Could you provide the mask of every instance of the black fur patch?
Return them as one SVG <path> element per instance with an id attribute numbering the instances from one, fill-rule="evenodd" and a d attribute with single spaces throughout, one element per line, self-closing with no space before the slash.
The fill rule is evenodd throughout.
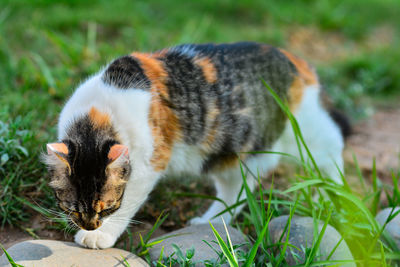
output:
<path id="1" fill-rule="evenodd" d="M 68 161 L 71 167 L 71 172 L 70 181 L 72 185 L 76 190 L 78 203 L 83 203 L 85 213 L 92 215 L 96 213 L 92 206 L 93 201 L 99 196 L 107 178 L 105 170 L 109 163 L 108 154 L 112 145 L 118 143 L 115 132 L 110 128 L 106 129 L 95 128 L 87 114 L 72 123 L 67 133 L 68 139 L 61 141 L 68 146 Z"/>
<path id="2" fill-rule="evenodd" d="M 201 68 L 195 64 L 192 57 L 182 54 L 178 52 L 170 51 L 164 57 L 160 58 L 163 62 L 168 75 L 168 79 L 166 83 L 171 101 L 170 101 L 178 116 L 184 135 L 185 141 L 189 144 L 194 144 L 200 140 L 204 134 L 204 130 L 206 111 L 207 92 L 210 91 L 210 86 L 204 77 Z"/>
<path id="3" fill-rule="evenodd" d="M 110 64 L 105 71 L 103 75 L 102 80 L 107 84 L 112 85 L 118 88 L 123 89 L 133 88 L 148 89 L 150 88 L 150 82 L 144 73 L 142 68 L 139 62 L 134 57 L 130 56 L 124 56 L 117 59 Z"/>
<path id="4" fill-rule="evenodd" d="M 343 138 L 345 139 L 351 135 L 352 133 L 352 128 L 348 118 L 347 117 L 347 116 L 338 110 L 336 109 L 332 109 L 328 111 L 331 117 L 340 128 Z"/>

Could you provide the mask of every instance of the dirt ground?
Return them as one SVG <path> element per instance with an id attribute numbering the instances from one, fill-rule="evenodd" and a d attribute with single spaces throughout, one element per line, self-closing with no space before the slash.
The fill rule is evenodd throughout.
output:
<path id="1" fill-rule="evenodd" d="M 400 166 L 400 109 L 389 108 L 379 111 L 367 120 L 361 122 L 353 127 L 353 134 L 347 141 L 347 147 L 344 154 L 345 161 L 354 163 L 353 156 L 353 152 L 356 156 L 359 165 L 362 170 L 372 170 L 373 160 L 375 157 L 377 172 L 383 175 L 382 178 L 390 174 L 390 170 L 398 170 Z"/>
<path id="2" fill-rule="evenodd" d="M 353 157 L 353 153 L 356 155 L 358 163 L 362 170 L 368 173 L 372 170 L 373 157 L 376 159 L 376 165 L 379 176 L 384 182 L 391 182 L 390 170 L 399 171 L 400 151 L 400 108 L 386 108 L 378 111 L 371 117 L 354 125 L 353 128 L 353 135 L 348 138 L 346 148 L 344 153 L 344 157 L 347 164 L 354 164 Z M 72 236 L 64 233 L 58 230 L 49 230 L 49 221 L 39 215 L 34 215 L 30 221 L 24 224 L 19 228 L 7 226 L 0 230 L 0 242 L 6 249 L 19 242 L 36 238 L 47 239 L 65 240 L 72 241 Z M 131 227 L 132 232 L 145 232 L 150 229 L 152 224 L 144 217 L 144 223 L 138 224 Z M 177 216 L 185 212 L 188 206 L 182 204 L 171 208 L 178 210 Z M 127 248 L 127 238 L 123 237 L 117 246 Z M 155 237 L 166 233 L 165 229 L 159 229 L 153 236 Z M 170 229 L 183 226 L 181 225 L 176 225 L 170 220 Z"/>

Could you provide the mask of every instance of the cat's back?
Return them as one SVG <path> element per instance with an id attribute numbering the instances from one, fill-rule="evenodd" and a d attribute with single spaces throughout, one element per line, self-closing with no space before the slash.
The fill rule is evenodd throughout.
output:
<path id="1" fill-rule="evenodd" d="M 286 56 L 282 50 L 266 44 L 251 42 L 236 42 L 238 43 L 216 44 L 186 44 L 160 51 L 161 55 L 159 58 L 163 63 L 169 73 L 173 74 L 179 71 L 182 76 L 188 75 L 186 78 L 194 78 L 189 75 L 197 71 L 198 82 L 203 75 L 206 82 L 228 89 L 233 86 L 242 84 L 251 85 L 255 83 L 259 83 L 261 79 L 265 79 L 271 86 L 277 90 L 281 90 L 290 85 L 292 76 L 297 72 L 296 68 L 291 59 Z"/>
<path id="2" fill-rule="evenodd" d="M 59 125 L 61 130 L 79 108 L 87 112 L 91 105 L 96 105 L 111 113 L 122 113 L 118 125 L 124 126 L 138 122 L 132 120 L 141 117 L 141 124 L 158 122 L 165 143 L 159 147 L 172 146 L 177 139 L 186 144 L 199 146 L 208 158 L 205 163 L 206 169 L 218 162 L 221 158 L 235 157 L 238 151 L 258 150 L 270 147 L 280 135 L 284 128 L 285 116 L 266 89 L 261 80 L 265 81 L 283 98 L 287 98 L 291 107 L 295 107 L 301 101 L 303 90 L 307 86 L 318 83 L 316 75 L 307 63 L 283 50 L 268 45 L 251 42 L 241 42 L 229 44 L 186 44 L 150 53 L 135 52 L 116 59 L 104 69 L 81 85 L 68 102 L 61 115 Z M 140 107 L 140 112 L 136 112 L 136 107 Z M 153 133 L 155 140 L 160 139 Z"/>

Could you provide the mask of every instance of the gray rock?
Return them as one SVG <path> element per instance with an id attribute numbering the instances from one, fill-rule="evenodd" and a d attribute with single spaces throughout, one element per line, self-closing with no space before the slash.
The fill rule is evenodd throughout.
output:
<path id="1" fill-rule="evenodd" d="M 20 264 L 26 267 L 46 267 L 67 266 L 82 267 L 86 266 L 90 267 L 99 266 L 125 266 L 124 263 L 124 257 L 131 267 L 137 266 L 142 267 L 148 266 L 147 263 L 137 256 L 127 251 L 113 248 L 100 250 L 85 249 L 72 242 L 65 242 L 50 240 L 34 240 L 30 241 L 25 241 L 17 244 L 8 249 L 7 251 L 16 263 Z M 11 266 L 8 262 L 5 254 L 0 259 L 0 267 Z"/>
<path id="2" fill-rule="evenodd" d="M 400 249 L 400 216 L 399 214 L 394 218 L 385 226 L 385 230 L 389 233 L 396 243 L 398 248 Z M 392 210 L 392 208 L 387 208 L 382 210 L 376 215 L 376 219 L 379 223 L 379 224 L 383 226 L 384 225 Z M 394 213 L 400 209 L 400 207 L 396 207 L 393 212 Z"/>
<path id="3" fill-rule="evenodd" d="M 216 260 L 218 257 L 217 253 L 210 248 L 203 240 L 205 240 L 210 244 L 218 251 L 221 251 L 218 245 L 211 241 L 218 239 L 216 239 L 209 224 L 200 224 L 198 225 L 194 225 L 171 232 L 155 239 L 156 240 L 166 238 L 160 243 L 154 246 L 149 251 L 152 261 L 158 260 L 161 252 L 162 247 L 164 247 L 163 255 L 167 256 L 171 255 L 175 251 L 172 245 L 175 244 L 180 248 L 184 255 L 188 249 L 194 247 L 194 255 L 191 262 L 196 262 L 196 266 L 204 266 L 200 261 L 209 260 Z M 242 233 L 234 228 L 227 225 L 228 232 L 233 245 L 248 244 L 248 242 Z M 227 237 L 223 224 L 213 224 L 214 227 L 218 232 L 226 243 Z M 245 245 L 238 248 L 245 251 L 249 248 Z M 221 265 L 225 267 L 229 265 Z M 150 240 L 151 242 L 155 240 Z"/>
<path id="4" fill-rule="evenodd" d="M 314 219 L 309 217 L 301 217 L 293 216 L 290 227 L 289 244 L 295 246 L 296 248 L 291 247 L 288 246 L 285 257 L 288 264 L 291 265 L 302 264 L 305 260 L 305 250 L 312 247 L 314 232 Z M 326 260 L 328 256 L 340 240 L 341 236 L 333 227 L 328 225 L 322 238 L 319 248 L 319 257 L 314 260 L 319 261 Z M 273 219 L 269 224 L 269 231 L 272 243 L 278 243 L 287 222 L 289 216 L 281 216 Z M 354 259 L 345 241 L 343 239 L 329 260 L 352 260 Z M 356 263 L 340 263 L 339 266 L 356 266 Z M 320 232 L 324 224 L 323 222 L 319 222 L 318 231 Z M 281 241 L 283 243 L 286 239 L 286 232 Z M 301 249 L 300 251 L 296 249 L 297 248 Z"/>

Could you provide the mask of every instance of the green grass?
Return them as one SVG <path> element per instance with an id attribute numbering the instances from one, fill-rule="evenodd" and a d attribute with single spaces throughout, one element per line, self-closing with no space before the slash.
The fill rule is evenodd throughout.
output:
<path id="1" fill-rule="evenodd" d="M 376 105 L 398 99 L 400 90 L 399 44 L 400 22 L 398 18 L 400 2 L 396 0 L 308 0 L 278 1 L 251 0 L 153 1 L 96 1 L 2 0 L 0 9 L 0 226 L 11 225 L 19 226 L 28 219 L 33 212 L 41 212 L 58 219 L 46 209 L 53 208 L 54 198 L 47 185 L 47 176 L 44 166 L 38 161 L 45 143 L 56 140 L 56 129 L 57 117 L 65 101 L 79 83 L 115 57 L 126 54 L 134 50 L 150 51 L 185 42 L 230 42 L 244 40 L 252 40 L 292 48 L 292 35 L 300 29 L 311 29 L 318 33 L 314 38 L 322 40 L 327 36 L 338 36 L 340 49 L 344 51 L 345 57 L 336 57 L 327 61 L 317 56 L 311 59 L 317 68 L 323 83 L 336 106 L 347 112 L 355 120 L 369 115 Z M 306 176 L 298 178 L 298 183 L 284 194 L 286 199 L 277 198 L 283 193 L 276 189 L 270 190 L 260 189 L 260 194 L 271 201 L 265 202 L 256 199 L 240 224 L 241 229 L 252 229 L 254 242 L 261 236 L 266 222 L 277 215 L 287 214 L 290 210 L 298 214 L 328 219 L 327 211 L 332 210 L 329 223 L 339 229 L 357 259 L 367 256 L 367 260 L 380 259 L 384 256 L 389 263 L 394 258 L 391 245 L 382 244 L 377 238 L 379 231 L 372 217 L 380 208 L 378 195 L 387 193 L 390 206 L 398 205 L 400 197 L 396 186 L 382 184 L 375 173 L 370 177 L 372 182 L 355 191 L 346 185 L 339 199 L 328 204 L 323 196 L 316 204 L 311 197 L 312 188 L 323 188 L 331 195 L 339 189 L 306 167 Z M 253 249 L 250 256 L 259 261 L 260 251 L 268 251 L 267 233 L 261 240 L 256 255 Z M 271 262 L 279 263 L 283 261 L 281 254 L 269 255 Z M 174 214 L 167 220 L 175 220 L 173 225 L 181 227 L 184 223 Z M 168 192 L 167 196 L 178 202 L 185 196 Z M 155 222 L 158 215 L 144 213 L 143 217 Z M 365 252 L 359 248 L 364 241 L 371 245 Z M 398 173 L 393 173 L 393 185 L 398 184 Z M 315 258 L 316 252 L 310 251 L 310 261 Z M 380 38 L 381 34 L 388 37 L 387 42 Z M 364 183 L 365 177 L 360 177 L 360 183 Z M 302 49 L 293 52 L 303 53 Z M 32 208 L 38 204 L 41 208 Z M 150 207 L 158 206 L 150 203 Z"/>

